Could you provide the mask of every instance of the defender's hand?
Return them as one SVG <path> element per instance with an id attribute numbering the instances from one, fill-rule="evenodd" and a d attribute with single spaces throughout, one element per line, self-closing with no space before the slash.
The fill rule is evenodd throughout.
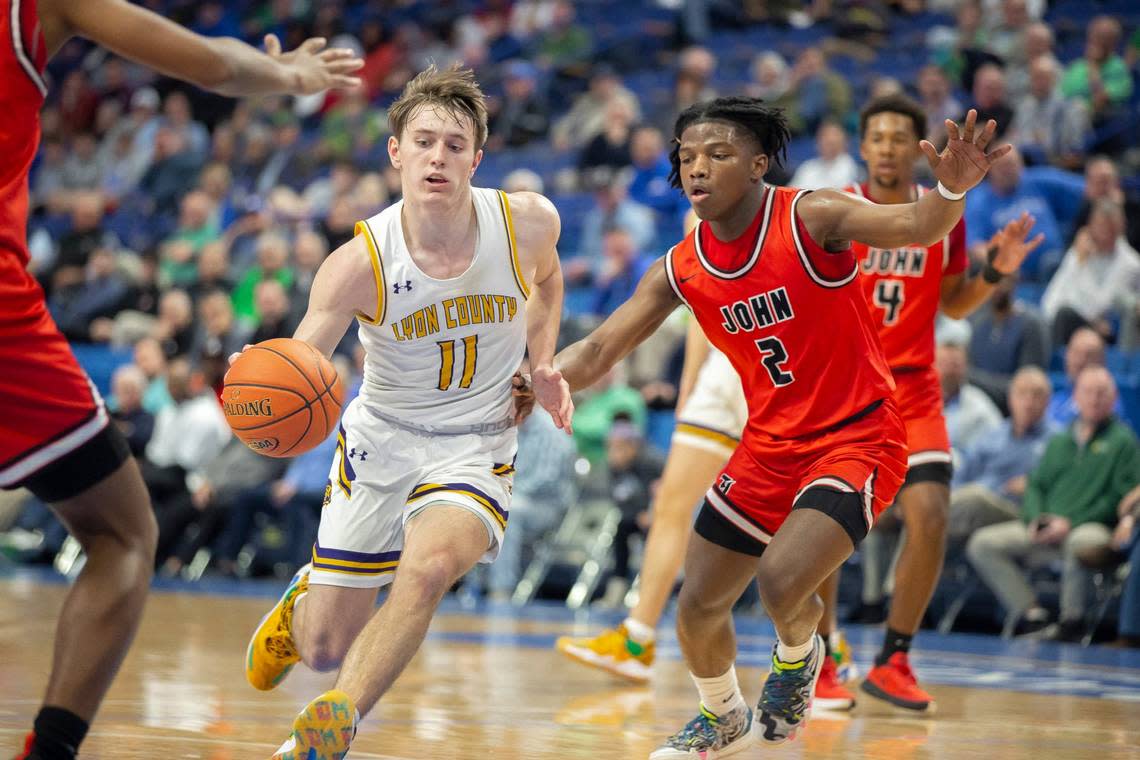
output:
<path id="1" fill-rule="evenodd" d="M 309 38 L 292 51 L 283 54 L 280 41 L 275 35 L 269 34 L 264 37 L 265 50 L 268 55 L 289 68 L 294 78 L 294 94 L 305 95 L 318 93 L 328 89 L 352 89 L 361 85 L 362 79 L 349 74 L 362 68 L 365 63 L 352 50 L 345 48 L 326 49 L 326 40 L 322 38 Z"/>
<path id="2" fill-rule="evenodd" d="M 571 425 L 574 408 L 568 383 L 563 377 L 561 372 L 548 366 L 534 369 L 532 373 L 532 381 L 537 401 L 551 416 L 556 426 L 569 434 L 573 433 Z"/>
<path id="3" fill-rule="evenodd" d="M 920 147 L 926 156 L 935 176 L 949 191 L 957 193 L 964 192 L 978 184 L 984 177 L 992 165 L 1011 150 L 1011 145 L 1004 145 L 986 153 L 986 148 L 993 138 L 997 126 L 994 120 L 990 119 L 979 133 L 976 129 L 977 112 L 972 108 L 968 113 L 961 133 L 955 121 L 946 119 L 946 128 L 949 139 L 945 149 L 939 154 L 932 143 L 926 140 L 920 141 Z"/>

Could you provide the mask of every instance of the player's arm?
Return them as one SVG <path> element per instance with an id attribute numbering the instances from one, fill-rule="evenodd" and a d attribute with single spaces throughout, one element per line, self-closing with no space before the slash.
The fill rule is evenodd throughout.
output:
<path id="1" fill-rule="evenodd" d="M 54 52 L 70 37 L 77 35 L 91 40 L 124 57 L 203 88 L 229 96 L 260 95 L 280 93 L 309 94 L 332 88 L 350 88 L 359 85 L 360 79 L 350 75 L 364 64 L 350 49 L 324 49 L 324 39 L 309 39 L 290 53 L 282 53 L 276 37 L 267 36 L 265 53 L 235 38 L 205 37 L 182 27 L 142 7 L 123 0 L 39 0 L 39 11 L 49 51 Z"/>
<path id="2" fill-rule="evenodd" d="M 383 308 L 374 270 L 365 237 L 358 235 L 334 251 L 320 266 L 312 284 L 307 311 L 292 337 L 311 344 L 329 358 L 354 319 L 359 315 L 369 319 L 379 318 Z"/>
<path id="3" fill-rule="evenodd" d="M 991 238 L 987 247 L 986 262 L 981 273 L 971 277 L 963 273 L 945 276 L 942 281 L 940 299 L 941 310 L 948 316 L 955 319 L 965 318 L 989 298 L 997 284 L 1004 277 L 1016 273 L 1024 260 L 1044 239 L 1044 234 L 1040 233 L 1031 240 L 1026 237 L 1032 229 L 1035 219 L 1026 212 L 1021 217 L 1010 222 Z"/>
<path id="4" fill-rule="evenodd" d="M 536 401 L 549 413 L 558 428 L 570 432 L 574 407 L 567 382 L 554 369 L 553 364 L 560 323 L 563 298 L 563 279 L 556 247 L 560 232 L 560 218 L 553 204 L 541 194 L 521 191 L 510 195 L 510 204 L 520 262 L 523 272 L 533 272 L 526 313 L 527 325 L 527 349 Z"/>
<path id="5" fill-rule="evenodd" d="M 676 408 L 679 412 L 683 410 L 684 406 L 696 383 L 699 373 L 710 353 L 710 344 L 708 340 L 696 319 L 691 318 L 686 335 L 684 358 L 678 393 Z"/>
<path id="6" fill-rule="evenodd" d="M 879 248 L 893 248 L 908 245 L 931 245 L 948 234 L 963 214 L 965 192 L 980 182 L 994 162 L 1011 150 L 1007 145 L 985 152 L 996 130 L 996 121 L 990 120 L 981 131 L 975 129 L 977 114 L 970 109 L 962 132 L 950 119 L 946 122 L 949 139 L 946 147 L 940 155 L 929 141 L 923 140 L 920 144 L 939 183 L 939 191 L 926 193 L 915 203 L 879 205 L 840 191 L 823 190 L 810 193 L 800 200 L 797 211 L 810 236 L 828 250 L 845 250 L 852 240 Z"/>
<path id="7" fill-rule="evenodd" d="M 653 264 L 642 278 L 632 297 L 620 307 L 588 336 L 566 348 L 555 357 L 555 366 L 569 384 L 571 391 L 580 391 L 595 383 L 616 364 L 653 333 L 681 302 L 669 283 L 663 258 Z"/>

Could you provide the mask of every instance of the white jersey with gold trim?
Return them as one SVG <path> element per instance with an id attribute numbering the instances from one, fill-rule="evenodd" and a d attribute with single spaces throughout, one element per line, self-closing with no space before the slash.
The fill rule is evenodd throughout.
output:
<path id="1" fill-rule="evenodd" d="M 378 413 L 418 428 L 501 425 L 511 417 L 511 377 L 520 365 L 526 346 L 525 304 L 530 291 L 520 269 L 507 194 L 494 189 L 471 188 L 478 230 L 474 257 L 468 269 L 457 277 L 439 280 L 424 274 L 413 260 L 405 242 L 401 219 L 402 201 L 357 224 L 355 233 L 365 235 L 372 260 L 379 298 L 374 315 L 359 315 L 359 336 L 367 355 L 360 400 Z"/>

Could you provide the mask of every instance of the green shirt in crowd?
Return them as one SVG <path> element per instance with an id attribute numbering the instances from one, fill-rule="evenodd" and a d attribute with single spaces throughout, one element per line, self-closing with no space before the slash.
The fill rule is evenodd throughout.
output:
<path id="1" fill-rule="evenodd" d="M 1100 66 L 1100 74 L 1103 87 L 1110 101 L 1114 104 L 1120 104 L 1130 97 L 1132 90 L 1132 79 L 1127 64 L 1120 56 L 1113 55 Z M 1074 62 L 1065 70 L 1061 83 L 1061 92 L 1066 98 L 1078 97 L 1091 102 L 1091 89 L 1089 83 L 1089 65 L 1087 59 L 1081 58 Z"/>
<path id="2" fill-rule="evenodd" d="M 259 322 L 259 316 L 256 311 L 254 295 L 257 284 L 266 279 L 260 267 L 255 266 L 245 273 L 232 292 L 232 299 L 235 317 L 239 320 L 248 325 L 256 326 Z M 284 267 L 270 276 L 280 282 L 287 292 L 291 289 L 295 278 L 292 268 Z"/>
<path id="3" fill-rule="evenodd" d="M 627 414 L 634 425 L 643 432 L 646 428 L 647 410 L 640 392 L 628 386 L 616 385 L 593 395 L 575 409 L 573 420 L 574 437 L 579 453 L 595 466 L 604 461 L 606 441 L 615 416 L 620 413 Z"/>
<path id="4" fill-rule="evenodd" d="M 1030 475 L 1023 503 L 1022 518 L 1027 523 L 1044 513 L 1067 517 L 1073 527 L 1090 522 L 1097 522 L 1109 525 L 1115 524 L 1117 507 L 1124 495 L 1140 481 L 1140 448 L 1132 431 L 1120 421 L 1113 419 L 1103 424 L 1082 447 L 1073 434 L 1076 424 L 1068 430 L 1051 438 L 1040 463 Z"/>

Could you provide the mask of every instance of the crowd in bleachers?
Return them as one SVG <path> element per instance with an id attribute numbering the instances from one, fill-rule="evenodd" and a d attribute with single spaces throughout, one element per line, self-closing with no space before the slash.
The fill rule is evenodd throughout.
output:
<path id="1" fill-rule="evenodd" d="M 858 111 L 867 98 L 904 90 L 923 104 L 934 143 L 945 139 L 943 121 L 975 106 L 1016 148 L 966 200 L 967 237 L 976 264 L 994 232 L 1025 210 L 1046 238 L 1020 274 L 967 322 L 940 324 L 938 362 L 957 461 L 952 532 L 965 557 L 1026 629 L 1044 628 L 1055 617 L 1011 571 L 1057 508 L 1084 542 L 1049 536 L 1067 575 L 1059 608 L 1065 636 L 1089 608 L 1073 578 L 1140 558 L 1132 528 L 1138 508 L 1135 431 L 1140 423 L 1140 6 L 1128 0 L 886 0 L 876 1 L 566 0 L 295 0 L 291 2 L 148 0 L 146 4 L 202 33 L 235 35 L 253 41 L 273 32 L 289 47 L 314 34 L 359 51 L 366 60 L 360 92 L 234 103 L 152 75 L 88 44 L 73 40 L 52 60 L 42 144 L 32 175 L 31 268 L 46 292 L 50 311 L 110 403 L 144 469 L 161 528 L 159 564 L 167 574 L 249 574 L 303 563 L 314 531 L 331 454 L 328 444 L 289 463 L 260 457 L 232 438 L 216 401 L 228 355 L 247 343 L 291 335 L 303 312 L 314 274 L 328 253 L 352 237 L 355 223 L 399 199 L 399 177 L 386 161 L 387 107 L 413 75 L 431 63 L 471 65 L 490 98 L 491 136 L 474 184 L 545 192 L 563 216 L 560 252 L 567 285 L 563 341 L 579 336 L 626 299 L 653 258 L 680 237 L 687 204 L 667 181 L 673 117 L 688 104 L 720 94 L 748 93 L 786 108 L 794 139 L 768 180 L 808 188 L 845 186 L 860 179 Z M 645 530 L 660 450 L 669 444 L 686 320 L 680 314 L 579 403 L 574 450 L 554 447 L 538 416 L 523 427 L 516 486 L 516 541 L 486 583 L 491 592 L 505 596 L 521 575 L 526 551 L 574 505 L 579 485 L 612 495 L 621 512 L 616 577 L 632 579 L 627 538 Z M 1074 422 L 1100 434 L 1107 424 L 1124 452 L 1110 478 L 1094 488 L 1087 472 L 1063 473 Z M 27 502 L 0 545 L 24 561 L 50 561 L 65 535 L 42 505 Z M 880 547 L 875 561 L 863 563 L 863 608 L 881 606 L 889 551 Z M 1122 616 L 1124 635 L 1140 638 L 1140 589 L 1130 589 Z M 359 378 L 360 350 L 350 333 L 338 350 L 342 376 Z M 1049 490 L 1073 477 L 1095 506 Z M 1099 404 L 1081 401 L 1081 383 L 1096 383 Z M 582 471 L 610 472 L 609 486 Z M 868 545 L 889 544 L 889 526 Z"/>

